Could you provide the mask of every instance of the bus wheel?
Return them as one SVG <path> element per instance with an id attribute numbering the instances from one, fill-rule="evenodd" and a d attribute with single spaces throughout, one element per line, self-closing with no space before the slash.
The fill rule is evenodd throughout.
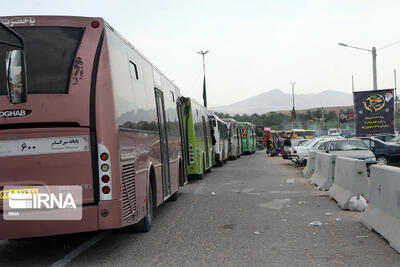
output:
<path id="1" fill-rule="evenodd" d="M 138 229 L 142 232 L 149 232 L 151 228 L 153 216 L 153 202 L 152 187 L 150 182 L 149 187 L 149 194 L 147 198 L 147 201 L 148 211 L 146 215 L 137 225 Z"/>
<path id="2" fill-rule="evenodd" d="M 179 197 L 179 190 L 177 190 L 173 195 L 172 194 L 168 200 L 173 201 L 177 201 L 177 200 Z"/>

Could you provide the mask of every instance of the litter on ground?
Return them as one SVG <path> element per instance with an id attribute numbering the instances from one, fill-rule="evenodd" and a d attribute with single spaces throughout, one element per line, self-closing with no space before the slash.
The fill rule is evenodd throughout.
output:
<path id="1" fill-rule="evenodd" d="M 323 223 L 319 221 L 313 221 L 309 223 L 310 225 L 315 226 L 321 226 Z"/>
<path id="2" fill-rule="evenodd" d="M 367 206 L 367 203 L 365 198 L 361 195 L 357 196 L 353 196 L 349 201 L 349 210 L 354 211 L 360 211 L 360 212 L 364 211 Z"/>

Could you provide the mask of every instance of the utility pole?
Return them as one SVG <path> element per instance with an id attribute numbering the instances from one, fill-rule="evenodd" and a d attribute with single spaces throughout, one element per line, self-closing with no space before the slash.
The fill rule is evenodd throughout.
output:
<path id="1" fill-rule="evenodd" d="M 394 69 L 394 78 L 395 94 L 395 98 L 394 96 L 395 102 L 395 114 L 398 109 L 398 102 L 397 87 L 397 78 L 396 69 Z"/>
<path id="2" fill-rule="evenodd" d="M 378 90 L 377 81 L 377 76 L 376 59 L 377 55 L 376 51 L 377 51 L 376 47 L 372 47 L 372 49 L 368 49 L 352 46 L 348 45 L 344 43 L 337 43 L 341 46 L 342 46 L 350 48 L 367 51 L 372 53 L 372 60 L 373 78 L 373 90 Z"/>
<path id="3" fill-rule="evenodd" d="M 196 53 L 203 55 L 202 56 L 203 60 L 203 71 L 204 75 L 203 84 L 203 96 L 204 106 L 207 107 L 207 102 L 206 87 L 206 83 L 205 66 L 205 54 L 206 54 L 211 51 L 207 50 L 205 51 L 200 51 Z"/>
<path id="4" fill-rule="evenodd" d="M 396 42 L 390 44 L 378 49 L 375 48 L 377 47 L 372 47 L 372 49 L 368 49 L 352 46 L 349 45 L 344 43 L 338 43 L 338 45 L 350 48 L 367 51 L 372 53 L 372 58 L 373 82 L 373 90 L 378 90 L 377 81 L 377 74 L 376 59 L 377 55 L 376 51 L 379 50 L 381 50 L 380 51 L 384 49 L 400 43 L 400 41 L 396 41 Z"/>
<path id="5" fill-rule="evenodd" d="M 295 82 L 291 82 L 292 88 L 293 107 L 292 114 L 292 129 L 295 129 L 295 116 L 296 118 L 295 109 L 294 94 L 294 85 L 297 83 Z"/>
<path id="6" fill-rule="evenodd" d="M 377 81 L 377 77 L 376 60 L 376 55 L 377 57 L 376 51 L 376 47 L 372 47 L 372 51 L 371 49 L 373 60 L 373 88 L 374 90 L 378 90 Z"/>

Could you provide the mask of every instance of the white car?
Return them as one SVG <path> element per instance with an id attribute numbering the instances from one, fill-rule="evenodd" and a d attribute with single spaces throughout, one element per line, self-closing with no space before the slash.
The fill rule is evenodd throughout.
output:
<path id="1" fill-rule="evenodd" d="M 310 139 L 296 139 L 294 142 L 292 139 L 292 145 L 289 149 L 288 156 L 290 158 L 296 157 L 297 155 L 297 151 L 299 151 L 303 145 L 310 141 Z"/>
<path id="2" fill-rule="evenodd" d="M 322 141 L 328 140 L 334 138 L 330 136 L 324 136 L 313 139 L 309 139 L 311 140 L 303 144 L 303 146 L 298 147 L 297 150 L 297 155 L 292 158 L 292 162 L 293 161 L 299 164 L 304 165 L 306 164 L 308 156 L 308 151 L 311 150 L 318 150 L 319 146 L 321 145 Z"/>
<path id="3" fill-rule="evenodd" d="M 335 155 L 339 157 L 347 157 L 356 159 L 363 160 L 368 164 L 372 164 L 376 163 L 376 159 L 373 152 L 370 149 L 361 139 L 357 138 L 348 138 L 344 139 L 340 138 L 334 138 L 336 139 L 331 139 L 323 142 L 318 149 L 323 151 L 327 153 Z"/>

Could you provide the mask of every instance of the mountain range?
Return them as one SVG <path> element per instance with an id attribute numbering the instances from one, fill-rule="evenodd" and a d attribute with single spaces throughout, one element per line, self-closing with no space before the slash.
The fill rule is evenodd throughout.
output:
<path id="1" fill-rule="evenodd" d="M 218 112 L 227 113 L 231 115 L 240 114 L 246 114 L 250 115 L 254 113 L 262 114 L 271 111 L 288 110 L 292 110 L 292 95 L 285 93 L 279 89 L 274 89 L 229 105 L 214 107 L 211 109 Z M 316 94 L 295 94 L 295 109 L 303 109 L 323 107 L 346 106 L 353 105 L 353 98 L 351 93 L 347 93 L 338 91 L 327 90 Z"/>

